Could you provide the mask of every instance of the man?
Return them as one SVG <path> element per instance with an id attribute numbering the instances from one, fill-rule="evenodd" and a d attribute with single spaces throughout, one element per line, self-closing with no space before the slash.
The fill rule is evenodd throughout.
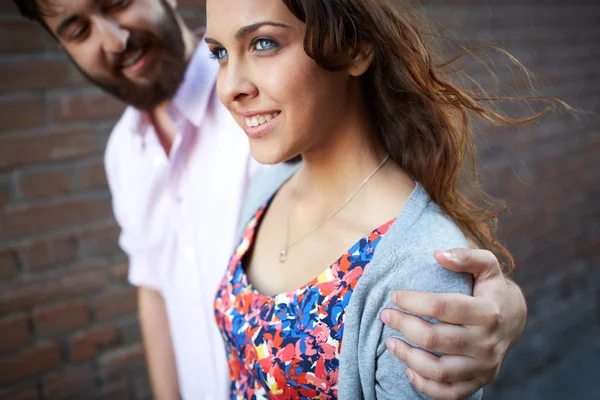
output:
<path id="1" fill-rule="evenodd" d="M 96 85 L 131 105 L 113 130 L 106 150 L 106 167 L 116 217 L 122 229 L 120 244 L 130 259 L 129 281 L 138 287 L 139 314 L 154 394 L 157 399 L 223 399 L 227 397 L 228 381 L 222 341 L 213 317 L 213 297 L 235 243 L 239 213 L 246 186 L 258 167 L 250 158 L 247 142 L 226 110 L 220 104 L 214 91 L 218 64 L 210 60 L 206 46 L 183 22 L 175 10 L 176 0 L 15 0 L 24 16 L 39 21 L 57 41 L 84 75 Z M 474 273 L 474 297 L 425 293 L 396 292 L 394 302 L 402 309 L 446 321 L 435 325 L 396 310 L 382 313 L 382 319 L 420 347 L 448 354 L 439 358 L 399 340 L 388 343 L 396 355 L 409 366 L 408 374 L 416 388 L 428 396 L 439 398 L 462 398 L 493 381 L 508 350 L 521 334 L 525 322 L 526 308 L 522 293 L 513 282 L 504 278 L 493 254 L 480 250 L 456 249 L 435 254 L 438 261 L 447 268 Z"/>

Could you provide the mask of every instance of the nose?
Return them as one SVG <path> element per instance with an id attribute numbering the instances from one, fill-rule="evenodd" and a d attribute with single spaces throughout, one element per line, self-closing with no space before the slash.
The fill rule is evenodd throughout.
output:
<path id="1" fill-rule="evenodd" d="M 249 65 L 243 61 L 236 62 L 230 58 L 226 65 L 220 71 L 217 83 L 217 88 L 221 101 L 226 105 L 231 105 L 235 103 L 243 103 L 250 99 L 255 98 L 258 94 L 258 90 L 251 77 L 251 73 Z"/>
<path id="2" fill-rule="evenodd" d="M 130 33 L 115 21 L 102 18 L 97 21 L 97 26 L 98 32 L 101 38 L 103 48 L 106 53 L 119 54 L 126 50 Z"/>

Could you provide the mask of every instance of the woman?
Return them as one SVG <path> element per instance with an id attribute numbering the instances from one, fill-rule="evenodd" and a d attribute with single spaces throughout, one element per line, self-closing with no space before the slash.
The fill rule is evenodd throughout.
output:
<path id="1" fill-rule="evenodd" d="M 253 157 L 262 164 L 277 164 L 301 155 L 303 164 L 276 166 L 254 182 L 248 196 L 249 222 L 216 297 L 215 313 L 225 341 L 234 398 L 422 398 L 403 373 L 404 367 L 385 346 L 393 332 L 380 323 L 380 312 L 391 305 L 391 291 L 401 289 L 442 292 L 471 293 L 471 276 L 446 271 L 433 259 L 434 248 L 467 247 L 465 235 L 511 263 L 511 256 L 494 238 L 492 228 L 498 214 L 469 201 L 476 192 L 473 181 L 461 181 L 461 189 L 470 192 L 469 200 L 459 189 L 459 174 L 473 155 L 474 146 L 466 113 L 472 111 L 487 119 L 508 121 L 485 107 L 445 79 L 416 30 L 416 19 L 398 1 L 326 0 L 208 0 L 207 5 L 207 42 L 220 67 L 217 85 L 218 95 L 248 136 Z"/>

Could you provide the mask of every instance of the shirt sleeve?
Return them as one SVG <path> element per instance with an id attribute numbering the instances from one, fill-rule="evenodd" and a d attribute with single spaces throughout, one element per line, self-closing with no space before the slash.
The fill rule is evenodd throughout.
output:
<path id="1" fill-rule="evenodd" d="M 119 237 L 119 246 L 127 255 L 129 260 L 128 281 L 133 285 L 139 287 L 144 287 L 155 290 L 160 290 L 160 279 L 152 261 L 152 257 L 134 244 L 139 242 L 144 238 L 136 238 L 128 226 L 126 214 L 123 210 L 124 206 L 124 202 L 127 198 L 127 188 L 122 184 L 124 171 L 120 161 L 123 156 L 119 153 L 119 149 L 126 148 L 125 144 L 120 142 L 124 135 L 118 135 L 119 123 L 113 131 L 108 142 L 105 154 L 104 161 L 107 180 L 112 199 L 113 214 L 121 230 Z"/>

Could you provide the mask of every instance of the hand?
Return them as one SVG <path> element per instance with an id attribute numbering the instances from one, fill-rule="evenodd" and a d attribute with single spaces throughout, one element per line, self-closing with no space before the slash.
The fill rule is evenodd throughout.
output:
<path id="1" fill-rule="evenodd" d="M 440 319 L 440 324 L 430 324 L 422 319 L 397 310 L 387 310 L 382 313 L 382 319 L 388 326 L 401 332 L 407 340 L 423 348 L 445 354 L 439 358 L 419 348 L 414 348 L 399 339 L 391 339 L 386 343 L 389 349 L 408 366 L 406 373 L 417 390 L 430 397 L 438 399 L 461 399 L 471 395 L 484 386 L 494 381 L 506 354 L 522 333 L 525 326 L 527 310 L 524 297 L 517 285 L 504 277 L 496 257 L 488 250 L 454 249 L 449 251 L 435 251 L 434 256 L 441 265 L 454 271 L 471 273 L 474 277 L 473 297 L 460 294 L 446 294 L 406 291 L 394 291 L 392 300 L 397 307 L 415 314 Z"/>

